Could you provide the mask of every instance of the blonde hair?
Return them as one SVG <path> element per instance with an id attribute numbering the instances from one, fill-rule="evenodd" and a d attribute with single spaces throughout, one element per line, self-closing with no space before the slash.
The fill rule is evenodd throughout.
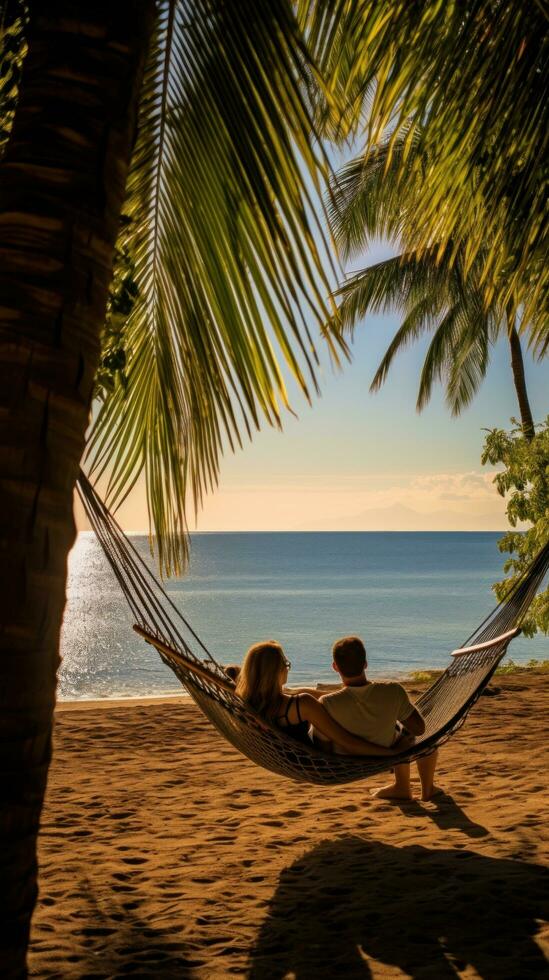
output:
<path id="1" fill-rule="evenodd" d="M 245 656 L 236 686 L 236 693 L 259 712 L 269 715 L 275 712 L 281 693 L 281 676 L 285 663 L 285 657 L 281 645 L 275 641 L 271 640 L 257 643 L 250 648 Z"/>

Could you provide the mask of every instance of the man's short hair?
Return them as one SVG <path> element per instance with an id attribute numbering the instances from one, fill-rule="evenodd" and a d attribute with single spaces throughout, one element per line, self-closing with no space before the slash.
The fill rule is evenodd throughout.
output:
<path id="1" fill-rule="evenodd" d="M 366 649 L 361 639 L 356 636 L 349 636 L 340 639 L 333 645 L 333 657 L 335 665 L 343 676 L 348 677 L 355 677 L 361 674 L 365 667 L 366 663 Z"/>

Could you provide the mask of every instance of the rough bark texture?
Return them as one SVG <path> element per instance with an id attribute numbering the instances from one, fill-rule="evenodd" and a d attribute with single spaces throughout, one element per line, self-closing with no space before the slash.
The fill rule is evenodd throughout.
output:
<path id="1" fill-rule="evenodd" d="M 64 606 L 67 556 L 75 535 L 72 508 L 73 489 L 83 446 L 120 214 L 136 122 L 136 109 L 145 53 L 154 14 L 154 0 L 116 1 L 109 5 L 86 0 L 30 4 L 29 45 L 12 136 L 0 170 L 0 520 L 1 575 L 0 604 L 0 954 L 2 977 L 23 977 L 30 919 L 36 896 L 36 839 L 50 756 L 60 628 Z"/>
<path id="2" fill-rule="evenodd" d="M 532 415 L 527 393 L 523 358 L 519 335 L 514 325 L 510 323 L 509 336 L 513 377 L 519 405 L 522 429 L 526 439 L 531 440 L 535 434 L 535 429 Z"/>

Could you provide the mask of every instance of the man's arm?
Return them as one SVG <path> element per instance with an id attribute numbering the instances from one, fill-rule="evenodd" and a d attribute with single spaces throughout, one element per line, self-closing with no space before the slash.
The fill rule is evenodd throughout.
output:
<path id="1" fill-rule="evenodd" d="M 311 725 L 310 733 L 314 745 L 322 751 L 329 753 L 333 753 L 334 747 L 333 742 L 327 739 L 318 729 Z"/>
<path id="2" fill-rule="evenodd" d="M 418 709 L 414 705 L 412 712 L 403 718 L 399 717 L 398 719 L 406 730 L 408 732 L 415 736 L 423 735 L 426 727 L 424 719 Z"/>
<path id="3" fill-rule="evenodd" d="M 331 716 L 323 703 L 307 695 L 300 695 L 299 704 L 302 718 L 310 722 L 318 736 L 320 733 L 323 738 L 332 742 L 346 754 L 357 755 L 387 756 L 395 754 L 395 750 L 378 745 L 353 734 L 342 726 Z"/>
<path id="4" fill-rule="evenodd" d="M 300 687 L 286 686 L 283 688 L 283 692 L 289 695 L 308 694 L 318 700 L 322 697 L 325 692 L 320 689 L 314 688 L 304 687 Z"/>

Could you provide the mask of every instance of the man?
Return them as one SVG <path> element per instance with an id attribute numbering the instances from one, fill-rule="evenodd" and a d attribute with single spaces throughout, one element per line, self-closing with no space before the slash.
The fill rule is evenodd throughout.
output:
<path id="1" fill-rule="evenodd" d="M 396 682 L 370 682 L 366 676 L 367 663 L 365 646 L 358 636 L 350 636 L 338 640 L 333 646 L 333 668 L 340 676 L 343 688 L 320 699 L 331 716 L 347 730 L 371 742 L 388 747 L 395 744 L 401 735 L 400 723 L 406 732 L 414 736 L 421 735 L 425 732 L 425 721 L 400 684 Z M 373 795 L 383 799 L 412 799 L 409 764 L 401 764 L 394 767 L 394 782 L 377 790 Z M 421 800 L 429 801 L 437 790 L 434 784 L 434 775 L 438 754 L 436 750 L 429 756 L 416 760 L 422 788 Z"/>

